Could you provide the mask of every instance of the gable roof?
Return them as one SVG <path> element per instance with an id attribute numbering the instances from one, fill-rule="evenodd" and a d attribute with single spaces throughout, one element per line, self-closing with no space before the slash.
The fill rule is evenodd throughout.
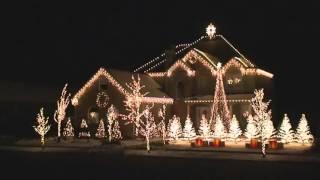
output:
<path id="1" fill-rule="evenodd" d="M 245 64 L 249 67 L 253 68 L 256 66 L 242 54 L 222 35 L 216 35 L 214 38 L 210 39 L 206 36 L 203 36 L 191 43 L 187 44 L 182 44 L 175 46 L 174 52 L 175 50 L 176 59 L 179 59 L 183 57 L 191 50 L 198 50 L 204 54 L 201 54 L 205 56 L 214 63 L 219 62 L 225 64 L 231 59 L 235 57 L 242 59 Z M 162 72 L 167 70 L 164 65 L 167 60 L 164 53 L 136 69 L 134 72 Z M 170 66 L 175 62 L 171 62 Z"/>
<path id="2" fill-rule="evenodd" d="M 129 72 L 114 70 L 111 69 L 107 71 L 106 69 L 102 68 L 100 68 L 85 84 L 72 98 L 72 105 L 76 106 L 77 105 L 79 100 L 86 92 L 101 76 L 105 77 L 108 81 L 110 83 L 115 87 L 116 87 L 120 94 L 124 95 L 125 96 L 129 95 L 131 93 L 130 91 L 125 84 L 126 83 L 131 80 L 131 78 L 133 74 Z M 160 90 L 160 85 L 158 84 L 150 77 L 148 75 L 142 74 L 141 76 L 140 74 L 141 83 L 145 85 L 146 85 L 144 90 L 150 93 L 146 97 L 142 98 L 142 102 L 151 103 L 166 103 L 170 104 L 173 103 L 173 99 L 171 98 Z"/>

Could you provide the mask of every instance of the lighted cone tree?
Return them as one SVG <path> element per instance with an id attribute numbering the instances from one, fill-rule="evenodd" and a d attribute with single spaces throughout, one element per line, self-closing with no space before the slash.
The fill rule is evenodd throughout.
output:
<path id="1" fill-rule="evenodd" d="M 144 111 L 144 118 L 140 119 L 139 128 L 139 134 L 140 134 L 145 137 L 146 142 L 147 146 L 147 150 L 149 153 L 150 149 L 150 138 L 157 135 L 157 127 L 154 120 L 154 117 L 151 111 L 152 107 L 147 105 Z"/>
<path id="2" fill-rule="evenodd" d="M 283 119 L 280 127 L 278 133 L 277 137 L 281 140 L 282 143 L 288 143 L 293 142 L 294 138 L 294 130 L 293 132 L 292 127 L 290 121 L 290 120 L 287 115 L 288 114 L 284 114 L 284 118 Z"/>
<path id="3" fill-rule="evenodd" d="M 309 126 L 307 120 L 305 116 L 305 114 L 302 114 L 300 121 L 296 130 L 295 139 L 296 137 L 297 142 L 304 144 L 308 143 L 312 143 L 314 139 L 313 135 L 311 134 Z"/>
<path id="4" fill-rule="evenodd" d="M 108 125 L 108 138 L 110 143 L 112 140 L 112 128 L 113 124 L 117 119 L 119 115 L 118 110 L 113 106 L 115 105 L 111 105 L 108 109 L 107 111 Z"/>
<path id="5" fill-rule="evenodd" d="M 235 115 L 233 115 L 230 125 L 229 134 L 228 132 L 228 137 L 236 142 L 236 141 L 238 138 L 242 133 L 242 131 L 239 126 L 239 123 Z"/>
<path id="6" fill-rule="evenodd" d="M 273 129 L 271 129 L 270 120 L 272 125 L 271 116 L 271 110 L 268 110 L 270 102 L 271 101 L 263 102 L 264 96 L 264 95 L 263 89 L 258 90 L 255 90 L 254 92 L 255 96 L 251 101 L 251 105 L 256 115 L 254 118 L 254 119 L 256 122 L 258 131 L 261 138 L 262 146 L 261 151 L 264 158 L 266 156 L 266 152 L 265 147 L 266 147 L 266 143 L 268 139 L 272 135 Z"/>
<path id="7" fill-rule="evenodd" d="M 105 128 L 103 120 L 101 119 L 98 126 L 97 131 L 95 135 L 97 138 L 104 138 L 105 136 Z"/>
<path id="8" fill-rule="evenodd" d="M 43 113 L 43 108 L 41 108 L 40 111 L 41 112 L 37 114 L 37 116 L 36 120 L 38 124 L 37 126 L 33 126 L 34 130 L 40 135 L 41 139 L 41 143 L 42 147 L 44 146 L 45 142 L 45 135 L 50 129 L 50 125 L 48 125 L 48 123 L 49 117 L 45 117 Z"/>
<path id="9" fill-rule="evenodd" d="M 251 114 L 250 114 L 247 119 L 247 124 L 244 135 L 245 135 L 246 138 L 250 140 L 258 137 L 259 131 L 258 133 L 257 125 L 253 118 Z"/>
<path id="10" fill-rule="evenodd" d="M 88 126 L 85 119 L 82 119 L 80 126 L 80 128 L 78 136 L 79 138 L 83 137 L 87 138 L 91 137 L 90 130 L 89 132 Z"/>
<path id="11" fill-rule="evenodd" d="M 119 122 L 120 121 L 116 120 L 114 121 L 114 125 L 112 129 L 112 139 L 117 140 L 121 140 L 123 138 L 122 135 L 119 124 Z"/>
<path id="12" fill-rule="evenodd" d="M 67 89 L 66 91 L 67 85 L 66 83 L 62 91 L 60 98 L 57 102 L 57 109 L 54 114 L 54 119 L 56 123 L 57 121 L 58 127 L 58 142 L 60 142 L 61 130 L 61 122 L 65 119 L 66 111 L 67 108 L 69 104 L 70 100 L 70 92 L 67 96 Z"/>
<path id="13" fill-rule="evenodd" d="M 74 129 L 72 125 L 71 120 L 69 117 L 65 127 L 63 131 L 63 136 L 68 137 L 74 137 Z"/>
<path id="14" fill-rule="evenodd" d="M 132 123 L 133 123 L 134 133 L 135 136 L 138 136 L 139 132 L 139 127 L 141 118 L 144 116 L 146 109 L 144 109 L 141 107 L 142 101 L 141 103 L 142 98 L 146 96 L 148 93 L 149 92 L 143 93 L 141 92 L 142 90 L 145 86 L 141 85 L 140 78 L 138 74 L 137 78 L 134 78 L 134 76 L 132 76 L 132 82 L 128 84 L 127 82 L 126 86 L 131 90 L 132 93 L 131 93 L 126 96 L 126 100 L 124 102 L 126 109 L 129 113 L 128 115 L 123 116 L 125 120 L 129 120 L 131 124 Z"/>
<path id="15" fill-rule="evenodd" d="M 211 135 L 211 131 L 210 126 L 207 119 L 206 119 L 205 115 L 202 115 L 200 122 L 199 131 L 200 136 L 204 138 L 204 139 L 208 139 Z"/>
<path id="16" fill-rule="evenodd" d="M 158 124 L 157 126 L 159 134 L 162 138 L 163 142 L 163 144 L 165 144 L 166 132 L 166 126 L 165 122 L 166 112 L 166 105 L 163 105 L 162 108 L 159 109 L 158 114 L 158 115 L 161 119 L 161 120 Z"/>
<path id="17" fill-rule="evenodd" d="M 222 120 L 219 115 L 216 118 L 214 128 L 213 137 L 221 139 L 225 137 L 226 135 L 226 131 L 223 123 Z"/>
<path id="18" fill-rule="evenodd" d="M 190 141 L 190 138 L 192 138 L 196 136 L 196 134 L 195 130 L 193 126 L 193 123 L 190 118 L 189 115 L 186 118 L 186 119 L 183 131 L 183 136 L 184 138 L 188 138 Z"/>
<path id="19" fill-rule="evenodd" d="M 229 128 L 231 116 L 227 105 L 226 96 L 224 88 L 223 77 L 223 70 L 221 67 L 221 63 L 218 63 L 217 68 L 217 73 L 215 89 L 213 105 L 212 104 L 211 114 L 210 125 L 212 130 L 214 130 L 215 121 L 217 118 L 217 116 L 220 116 L 226 129 L 228 130 Z"/>
<path id="20" fill-rule="evenodd" d="M 182 135 L 182 128 L 180 120 L 180 118 L 175 115 L 174 115 L 170 121 L 169 120 L 170 124 L 168 125 L 168 129 L 167 136 L 172 139 L 175 140 L 179 139 Z"/>

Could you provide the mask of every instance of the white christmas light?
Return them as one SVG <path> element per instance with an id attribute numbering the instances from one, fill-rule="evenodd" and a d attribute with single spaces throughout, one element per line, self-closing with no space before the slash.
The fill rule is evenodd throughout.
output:
<path id="1" fill-rule="evenodd" d="M 57 102 L 57 109 L 54 114 L 54 119 L 56 123 L 57 121 L 58 127 L 58 138 L 60 141 L 61 129 L 61 122 L 65 119 L 66 111 L 67 108 L 69 104 L 70 100 L 70 92 L 67 97 L 66 95 L 67 93 L 66 87 L 67 89 L 67 85 L 66 83 L 62 91 L 60 98 Z"/>
<path id="2" fill-rule="evenodd" d="M 114 125 L 112 131 L 112 139 L 119 140 L 120 140 L 124 137 L 122 137 L 122 132 L 121 134 L 119 122 L 118 120 L 115 120 Z"/>
<path id="3" fill-rule="evenodd" d="M 227 104 L 226 96 L 224 88 L 222 73 L 221 63 L 218 63 L 217 68 L 218 68 L 216 82 L 215 90 L 214 95 L 214 99 L 213 104 L 211 110 L 211 116 L 210 123 L 211 127 L 214 123 L 215 125 L 215 121 L 217 118 L 218 115 L 220 120 L 220 118 L 221 118 L 226 129 L 228 130 L 230 125 L 230 121 L 231 119 L 229 110 Z"/>
<path id="4" fill-rule="evenodd" d="M 97 138 L 104 138 L 105 136 L 105 128 L 103 120 L 101 119 L 98 126 L 97 131 L 95 135 Z"/>
<path id="5" fill-rule="evenodd" d="M 282 143 L 288 143 L 293 142 L 294 138 L 294 133 L 292 129 L 291 122 L 290 124 L 290 120 L 287 115 L 288 114 L 284 114 L 284 118 L 283 119 L 280 127 L 278 133 L 277 137 L 281 140 Z"/>
<path id="6" fill-rule="evenodd" d="M 111 105 L 108 109 L 107 111 L 108 123 L 108 132 L 109 142 L 113 141 L 112 140 L 112 126 L 114 122 L 115 122 L 119 115 L 118 111 L 112 103 Z"/>
<path id="7" fill-rule="evenodd" d="M 253 118 L 251 114 L 250 114 L 247 119 L 247 124 L 244 135 L 245 135 L 246 138 L 250 140 L 254 138 L 257 138 L 259 133 L 257 127 L 257 125 Z"/>
<path id="8" fill-rule="evenodd" d="M 211 131 L 209 123 L 207 119 L 204 114 L 202 114 L 200 122 L 199 131 L 200 137 L 201 135 L 204 139 L 208 139 L 211 135 Z"/>
<path id="9" fill-rule="evenodd" d="M 36 120 L 38 124 L 37 126 L 33 126 L 34 130 L 41 136 L 41 145 L 44 146 L 45 142 L 45 135 L 50 129 L 50 125 L 48 125 L 48 123 L 49 117 L 45 117 L 43 113 L 43 108 L 41 108 L 40 111 L 41 112 L 37 114 L 37 116 Z"/>
<path id="10" fill-rule="evenodd" d="M 157 127 L 154 120 L 154 117 L 151 111 L 149 111 L 153 108 L 147 105 L 145 108 L 143 115 L 143 118 L 139 119 L 139 128 L 138 126 L 139 134 L 140 134 L 145 137 L 147 146 L 147 150 L 149 153 L 150 149 L 150 138 L 157 135 L 158 134 Z"/>
<path id="11" fill-rule="evenodd" d="M 308 143 L 312 143 L 314 139 L 313 135 L 311 134 L 309 126 L 307 120 L 305 116 L 305 114 L 302 114 L 300 121 L 296 130 L 295 137 L 298 142 L 303 144 Z"/>
<path id="12" fill-rule="evenodd" d="M 158 114 L 158 115 L 161 119 L 162 120 L 158 123 L 157 127 L 158 127 L 159 134 L 161 135 L 163 142 L 163 144 L 165 144 L 166 134 L 167 136 L 166 129 L 165 121 L 166 113 L 166 105 L 163 105 L 162 108 L 159 109 Z"/>
<path id="13" fill-rule="evenodd" d="M 172 139 L 175 140 L 179 139 L 182 135 L 182 128 L 180 120 L 180 118 L 175 115 L 174 114 L 171 120 L 169 120 L 167 136 Z"/>
<path id="14" fill-rule="evenodd" d="M 242 131 L 239 126 L 239 123 L 235 115 L 234 114 L 230 123 L 230 129 L 228 134 L 229 138 L 234 139 L 232 140 L 236 141 L 238 137 L 242 134 Z"/>
<path id="15" fill-rule="evenodd" d="M 264 158 L 266 155 L 265 146 L 268 139 L 273 133 L 273 125 L 271 119 L 271 110 L 268 110 L 270 102 L 271 101 L 263 102 L 264 96 L 263 88 L 259 90 L 255 90 L 254 92 L 255 96 L 251 101 L 251 105 L 256 115 L 254 118 L 254 121 L 255 119 L 257 125 L 258 131 L 260 134 L 262 145 L 262 152 Z"/>
<path id="16" fill-rule="evenodd" d="M 220 139 L 225 137 L 226 135 L 226 131 L 223 123 L 222 120 L 218 114 L 216 117 L 216 118 L 214 126 L 214 129 L 213 136 L 217 138 L 221 138 Z"/>
<path id="17" fill-rule="evenodd" d="M 96 103 L 99 108 L 106 108 L 109 100 L 109 96 L 108 95 L 105 91 L 102 91 L 97 94 Z"/>
<path id="18" fill-rule="evenodd" d="M 173 71 L 174 71 L 178 68 L 180 67 L 181 68 L 186 71 L 188 76 L 195 76 L 195 71 L 190 68 L 189 66 L 184 63 L 182 63 L 184 62 L 179 60 L 177 61 L 168 69 L 167 74 L 170 77 L 171 76 Z"/>
<path id="19" fill-rule="evenodd" d="M 88 126 L 85 119 L 82 119 L 80 126 L 80 131 L 78 135 L 79 138 L 83 137 L 87 137 L 87 138 L 91 137 L 90 131 L 88 130 Z"/>
<path id="20" fill-rule="evenodd" d="M 195 130 L 193 126 L 193 124 L 189 116 L 189 114 L 186 119 L 183 131 L 183 136 L 184 138 L 188 138 L 188 139 L 192 138 L 196 136 Z"/>
<path id="21" fill-rule="evenodd" d="M 206 30 L 207 36 L 208 34 L 209 39 L 212 39 L 214 36 L 216 32 L 216 27 L 211 23 L 207 26 Z"/>
<path id="22" fill-rule="evenodd" d="M 66 125 L 66 126 L 63 131 L 63 136 L 68 137 L 74 137 L 74 129 L 72 125 L 70 117 L 69 117 L 67 122 Z"/>

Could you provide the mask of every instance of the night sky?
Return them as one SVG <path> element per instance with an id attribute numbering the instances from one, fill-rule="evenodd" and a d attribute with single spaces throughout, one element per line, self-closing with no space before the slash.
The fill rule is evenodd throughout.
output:
<path id="1" fill-rule="evenodd" d="M 66 81 L 73 87 L 78 88 L 101 66 L 132 71 L 136 67 L 159 55 L 172 44 L 192 42 L 205 33 L 205 28 L 211 21 L 216 25 L 218 33 L 223 35 L 248 58 L 260 67 L 275 74 L 276 97 L 272 100 L 277 104 L 277 110 L 281 113 L 288 112 L 292 119 L 298 119 L 302 112 L 307 112 L 307 118 L 312 119 L 313 123 L 319 127 L 320 117 L 319 105 L 315 105 L 319 99 L 319 82 L 317 74 L 320 70 L 318 65 L 319 61 L 319 22 L 318 7 L 315 3 L 297 4 L 287 1 L 248 2 L 212 1 L 204 2 L 198 1 L 164 2 L 138 2 L 128 1 L 116 2 L 106 1 L 102 4 L 95 4 L 90 1 L 83 3 L 78 2 L 74 3 L 52 4 L 40 2 L 36 3 L 14 4 L 3 6 L 5 14 L 1 18 L 1 26 L 4 46 L 1 61 L 0 80 L 16 82 L 37 83 L 42 86 L 47 86 L 61 88 Z"/>

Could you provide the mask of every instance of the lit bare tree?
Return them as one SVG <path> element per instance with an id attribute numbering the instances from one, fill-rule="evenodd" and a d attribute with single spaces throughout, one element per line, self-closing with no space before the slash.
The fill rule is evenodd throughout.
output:
<path id="1" fill-rule="evenodd" d="M 166 114 L 166 105 L 163 105 L 162 108 L 159 109 L 158 115 L 161 119 L 161 120 L 158 125 L 158 132 L 159 130 L 161 137 L 162 135 L 163 144 L 165 144 L 166 132 L 165 118 Z"/>
<path id="2" fill-rule="evenodd" d="M 44 138 L 46 133 L 50 130 L 50 125 L 48 125 L 48 123 L 49 117 L 45 117 L 43 113 L 43 108 L 41 108 L 40 111 L 41 112 L 37 114 L 37 116 L 36 120 L 38 124 L 37 126 L 33 126 L 33 127 L 37 133 L 41 136 L 41 143 L 42 147 L 44 146 L 45 142 L 45 138 Z"/>
<path id="3" fill-rule="evenodd" d="M 263 101 L 264 97 L 264 93 L 263 89 L 259 89 L 261 90 L 255 90 L 255 96 L 251 101 L 251 105 L 256 115 L 255 116 L 254 120 L 255 120 L 257 125 L 258 131 L 260 134 L 262 145 L 262 154 L 264 158 L 266 155 L 265 145 L 267 140 L 270 136 L 270 131 L 271 125 L 270 127 L 271 115 L 271 110 L 267 109 L 269 108 L 270 101 L 265 102 Z M 271 133 L 273 130 L 272 128 Z"/>
<path id="4" fill-rule="evenodd" d="M 54 114 L 54 119 L 56 123 L 57 121 L 58 127 L 58 142 L 60 142 L 61 132 L 61 122 L 65 119 L 66 111 L 67 108 L 69 104 L 70 100 L 70 92 L 67 96 L 67 91 L 66 89 L 68 84 L 65 84 L 65 85 L 62 91 L 60 98 L 57 102 L 57 109 Z"/>
<path id="5" fill-rule="evenodd" d="M 134 133 L 135 136 L 138 136 L 139 132 L 141 118 L 144 116 L 147 110 L 146 108 L 144 109 L 141 107 L 142 103 L 142 98 L 146 96 L 149 92 L 141 93 L 142 89 L 146 86 L 142 85 L 141 84 L 139 74 L 135 79 L 133 75 L 132 77 L 132 81 L 131 83 L 127 83 L 126 86 L 130 89 L 132 93 L 131 93 L 126 96 L 126 100 L 124 102 L 126 109 L 129 113 L 128 115 L 124 115 L 124 120 L 129 120 L 131 124 L 132 123 L 133 123 Z"/>
<path id="6" fill-rule="evenodd" d="M 145 137 L 147 146 L 147 151 L 150 152 L 150 138 L 157 135 L 158 134 L 157 129 L 156 123 L 155 123 L 153 114 L 152 113 L 150 110 L 152 109 L 152 106 L 148 106 L 148 104 L 145 108 L 144 113 L 144 117 L 140 119 L 139 124 L 139 134 L 140 134 Z"/>

